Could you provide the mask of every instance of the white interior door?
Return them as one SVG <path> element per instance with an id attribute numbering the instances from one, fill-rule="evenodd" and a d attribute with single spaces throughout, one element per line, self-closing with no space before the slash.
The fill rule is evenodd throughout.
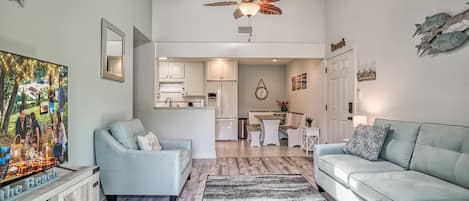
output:
<path id="1" fill-rule="evenodd" d="M 327 126 L 326 143 L 339 143 L 344 141 L 344 139 L 349 139 L 353 133 L 352 116 L 354 112 L 354 105 L 355 79 L 355 72 L 353 51 L 349 51 L 333 58 L 327 60 Z"/>

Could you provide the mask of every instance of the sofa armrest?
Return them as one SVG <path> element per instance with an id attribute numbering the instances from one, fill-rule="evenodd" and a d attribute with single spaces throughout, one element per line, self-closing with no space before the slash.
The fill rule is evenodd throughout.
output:
<path id="1" fill-rule="evenodd" d="M 172 139 L 167 139 L 165 140 L 160 140 L 160 144 L 161 144 L 163 150 L 183 149 L 187 150 L 192 151 L 192 142 L 191 140 L 179 139 L 180 140 Z"/>
<path id="2" fill-rule="evenodd" d="M 346 143 L 340 143 L 338 144 L 323 144 L 315 145 L 313 155 L 314 153 L 313 161 L 314 159 L 314 176 L 317 182 L 319 170 L 319 157 L 324 155 L 343 154 L 344 154 L 343 148 L 345 144 Z"/>

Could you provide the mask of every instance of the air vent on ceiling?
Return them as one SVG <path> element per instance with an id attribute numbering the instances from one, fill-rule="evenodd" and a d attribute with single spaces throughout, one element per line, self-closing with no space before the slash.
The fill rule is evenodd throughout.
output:
<path id="1" fill-rule="evenodd" d="M 239 26 L 238 29 L 238 33 L 241 33 L 248 34 L 252 33 L 252 26 Z"/>

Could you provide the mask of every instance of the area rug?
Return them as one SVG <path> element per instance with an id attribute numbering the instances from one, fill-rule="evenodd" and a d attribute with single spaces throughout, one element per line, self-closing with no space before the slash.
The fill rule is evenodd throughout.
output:
<path id="1" fill-rule="evenodd" d="M 255 176 L 208 176 L 203 197 L 203 201 L 327 201 L 302 175 L 257 175 Z"/>

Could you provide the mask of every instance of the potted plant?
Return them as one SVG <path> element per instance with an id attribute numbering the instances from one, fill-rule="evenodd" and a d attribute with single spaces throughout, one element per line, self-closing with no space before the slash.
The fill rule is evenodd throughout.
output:
<path id="1" fill-rule="evenodd" d="M 283 112 L 287 112 L 288 110 L 288 101 L 281 101 L 277 100 L 277 104 L 281 107 L 281 111 Z"/>
<path id="2" fill-rule="evenodd" d="M 307 117 L 306 119 L 307 127 L 310 128 L 311 128 L 313 120 L 311 117 Z"/>

